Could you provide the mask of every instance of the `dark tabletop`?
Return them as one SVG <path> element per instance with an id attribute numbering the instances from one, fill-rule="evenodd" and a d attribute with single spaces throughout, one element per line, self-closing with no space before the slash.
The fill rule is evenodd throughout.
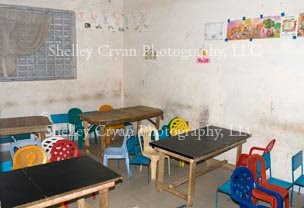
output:
<path id="1" fill-rule="evenodd" d="M 1 207 L 13 207 L 50 197 L 67 192 L 97 184 L 100 184 L 120 180 L 121 176 L 87 156 L 75 158 L 66 160 L 32 167 L 4 173 L 0 174 L 0 193 Z"/>
<path id="2" fill-rule="evenodd" d="M 152 147 L 156 147 L 192 159 L 196 159 L 219 151 L 233 148 L 233 145 L 243 141 L 244 143 L 252 135 L 245 133 L 219 127 L 213 126 L 208 126 L 181 135 L 172 137 L 168 139 L 161 140 L 151 143 Z"/>

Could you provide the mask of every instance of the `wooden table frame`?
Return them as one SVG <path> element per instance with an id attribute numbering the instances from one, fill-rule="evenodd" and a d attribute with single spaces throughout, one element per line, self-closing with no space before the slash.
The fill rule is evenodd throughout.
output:
<path id="1" fill-rule="evenodd" d="M 187 205 L 191 207 L 193 206 L 195 187 L 195 181 L 196 177 L 209 172 L 218 168 L 222 166 L 227 163 L 227 160 L 221 161 L 216 161 L 211 159 L 220 154 L 232 149 L 236 147 L 237 148 L 236 155 L 236 161 L 238 160 L 242 151 L 242 144 L 248 140 L 242 141 L 228 146 L 217 151 L 201 157 L 195 159 L 191 159 L 172 152 L 161 149 L 162 148 L 155 147 L 155 149 L 159 154 L 159 160 L 157 173 L 156 186 L 158 191 L 164 190 L 181 198 L 187 201 Z M 164 160 L 165 156 L 170 156 L 189 163 L 190 167 L 189 169 L 189 173 L 188 177 L 184 177 L 168 185 L 164 183 Z M 188 189 L 187 193 L 184 193 L 176 189 L 181 185 L 186 183 L 189 182 Z M 201 170 L 196 170 L 197 163 L 202 161 L 207 161 L 206 167 Z"/>
<path id="2" fill-rule="evenodd" d="M 139 129 L 142 121 L 146 119 L 150 122 L 155 125 L 156 128 L 158 129 L 160 125 L 160 120 L 163 119 L 163 113 L 160 109 L 156 109 L 160 112 L 138 116 L 133 117 L 131 114 L 130 117 L 122 117 L 121 119 L 110 121 L 112 120 L 102 121 L 95 121 L 86 117 L 82 115 L 80 116 L 83 121 L 84 127 L 85 136 L 84 138 L 85 144 L 85 148 L 87 153 L 91 152 L 92 153 L 99 156 L 103 156 L 103 151 L 106 147 L 106 127 L 108 126 L 122 124 L 128 122 L 137 122 L 137 130 Z M 91 146 L 90 147 L 89 138 L 89 124 L 94 124 L 99 126 L 99 133 L 100 145 L 102 145 L 98 149 Z M 145 107 L 146 109 L 146 106 L 137 106 L 133 107 L 117 109 L 113 109 L 112 111 L 122 111 L 125 109 L 127 109 L 139 107 Z M 151 119 L 155 117 L 155 122 Z"/>
<path id="3" fill-rule="evenodd" d="M 77 207 L 80 208 L 88 208 L 89 206 L 85 201 L 83 197 L 87 195 L 99 192 L 100 199 L 99 203 L 99 207 L 102 208 L 108 208 L 108 192 L 109 188 L 114 187 L 115 185 L 115 181 L 110 181 L 110 182 L 98 184 L 89 187 L 83 188 L 51 197 L 37 201 L 19 206 L 16 207 L 19 208 L 40 208 L 47 207 L 58 204 L 75 199 L 79 199 L 77 201 Z"/>
<path id="4" fill-rule="evenodd" d="M 37 133 L 41 141 L 45 140 L 45 134 L 47 131 L 48 126 L 52 125 L 48 118 L 44 116 L 28 116 L 30 117 L 25 117 L 5 118 L 1 118 L 0 121 L 0 136 L 5 136 L 18 134 L 33 133 Z"/>

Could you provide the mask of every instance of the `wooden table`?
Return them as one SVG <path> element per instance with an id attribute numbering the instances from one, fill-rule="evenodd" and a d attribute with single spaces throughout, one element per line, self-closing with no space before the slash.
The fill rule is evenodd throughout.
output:
<path id="1" fill-rule="evenodd" d="M 80 208 L 88 207 L 83 197 L 92 193 L 99 192 L 100 198 L 99 207 L 104 208 L 108 208 L 108 189 L 115 186 L 116 181 L 122 180 L 121 176 L 87 156 L 80 157 L 46 164 L 23 169 L 21 169 L 0 174 L 0 199 L 2 208 L 20 207 L 21 208 L 27 207 L 36 208 L 46 207 L 58 204 L 78 198 L 77 203 Z"/>
<path id="2" fill-rule="evenodd" d="M 102 157 L 103 150 L 105 149 L 105 130 L 106 126 L 109 126 L 119 124 L 123 124 L 127 122 L 137 122 L 137 127 L 141 126 L 141 121 L 146 119 L 153 123 L 159 129 L 160 121 L 163 117 L 163 111 L 159 109 L 151 107 L 145 106 L 135 106 L 131 107 L 109 110 L 110 111 L 101 112 L 97 111 L 84 113 L 79 116 L 84 121 L 85 135 L 85 144 L 86 150 Z M 89 142 L 88 127 L 88 123 L 98 125 L 100 128 L 100 135 L 99 133 L 101 148 L 99 149 L 95 149 L 91 148 Z M 155 122 L 151 119 L 155 117 Z"/>
<path id="3" fill-rule="evenodd" d="M 195 184 L 195 180 L 197 176 L 204 174 L 224 165 L 228 161 L 219 161 L 211 160 L 212 158 L 236 147 L 237 147 L 237 152 L 236 159 L 238 160 L 242 150 L 242 144 L 246 142 L 251 135 L 246 133 L 239 132 L 215 126 L 208 126 L 206 127 L 189 132 L 180 136 L 175 136 L 169 139 L 156 141 L 151 144 L 159 154 L 160 157 L 158 165 L 158 170 L 156 184 L 158 190 L 165 190 L 187 201 L 187 205 L 192 208 L 193 204 Z M 167 156 L 173 157 L 186 162 L 190 164 L 189 176 L 180 179 L 168 185 L 164 183 L 164 157 Z M 188 192 L 184 193 L 178 190 L 177 187 L 189 181 Z M 202 161 L 207 161 L 206 167 L 201 170 L 196 170 L 197 163 Z"/>
<path id="4" fill-rule="evenodd" d="M 47 127 L 51 125 L 51 123 L 47 117 L 43 116 L 31 116 L 27 117 L 23 117 L 5 118 L 1 118 L 0 121 L 0 136 L 4 136 L 11 135 L 29 133 L 38 133 L 39 136 L 42 141 L 45 137 L 45 133 L 47 132 Z"/>

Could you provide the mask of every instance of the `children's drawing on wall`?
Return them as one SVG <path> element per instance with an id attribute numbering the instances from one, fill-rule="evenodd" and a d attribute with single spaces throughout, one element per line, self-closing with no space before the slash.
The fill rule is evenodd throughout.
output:
<path id="1" fill-rule="evenodd" d="M 146 49 L 145 47 L 144 56 L 146 60 L 155 60 L 157 56 L 157 53 L 155 49 L 147 47 Z"/>
<path id="2" fill-rule="evenodd" d="M 203 47 L 200 51 L 200 57 L 197 58 L 197 62 L 203 64 L 210 63 L 210 58 L 208 56 L 207 49 L 206 51 Z"/>
<path id="3" fill-rule="evenodd" d="M 228 22 L 227 31 L 227 39 L 230 40 L 237 40 L 248 39 L 252 38 L 253 32 L 253 21 L 250 17 L 249 19 L 241 20 L 236 20 L 230 21 Z"/>
<path id="4" fill-rule="evenodd" d="M 103 11 L 104 12 L 97 12 L 79 11 L 81 12 L 77 12 L 77 17 L 79 21 L 85 25 L 85 23 L 91 24 L 91 27 L 100 30 L 105 31 L 109 31 L 113 32 L 118 31 L 123 32 L 127 30 L 131 31 L 142 32 L 148 31 L 148 16 L 146 12 L 140 11 L 135 12 L 127 14 L 119 13 L 111 13 Z"/>
<path id="5" fill-rule="evenodd" d="M 254 31 L 253 38 L 278 38 L 280 37 L 281 29 L 281 16 L 267 16 L 269 17 L 261 18 L 255 18 L 254 21 Z"/>
<path id="6" fill-rule="evenodd" d="M 289 17 L 283 17 L 282 22 L 282 29 L 281 36 L 296 36 L 296 31 L 297 21 L 296 17 L 292 16 L 287 16 Z"/>
<path id="7" fill-rule="evenodd" d="M 204 33 L 204 39 L 207 40 L 222 40 L 223 38 L 223 22 L 216 22 L 214 23 L 207 23 L 205 24 Z"/>
<path id="8" fill-rule="evenodd" d="M 301 13 L 298 20 L 298 30 L 297 35 L 298 33 L 298 37 L 304 37 L 304 13 Z"/>

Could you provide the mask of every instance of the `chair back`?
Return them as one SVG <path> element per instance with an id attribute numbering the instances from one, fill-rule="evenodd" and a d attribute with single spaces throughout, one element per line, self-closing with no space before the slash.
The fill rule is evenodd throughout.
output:
<path id="1" fill-rule="evenodd" d="M 272 139 L 268 144 L 266 147 L 264 152 L 262 153 L 264 154 L 268 153 L 269 151 L 270 153 L 273 148 L 276 141 L 275 139 Z"/>
<path id="2" fill-rule="evenodd" d="M 254 207 L 255 207 L 252 200 L 252 190 L 254 187 L 254 177 L 250 170 L 246 167 L 242 166 L 237 168 L 233 171 L 230 182 L 231 192 L 231 198 L 239 204 L 241 208 Z"/>
<path id="3" fill-rule="evenodd" d="M 170 136 L 169 125 L 163 125 L 162 129 L 160 130 L 159 131 L 159 138 L 160 140 L 169 138 Z"/>
<path id="4" fill-rule="evenodd" d="M 22 140 L 16 141 L 10 144 L 10 154 L 12 158 L 13 158 L 18 149 L 19 149 L 26 146 L 33 145 L 41 147 L 39 146 L 41 146 L 41 142 L 37 140 L 33 139 L 24 139 L 26 140 Z"/>
<path id="5" fill-rule="evenodd" d="M 68 115 L 69 114 L 52 114 L 50 115 L 51 121 L 53 124 L 58 124 L 67 123 L 69 122 Z"/>
<path id="6" fill-rule="evenodd" d="M 189 131 L 190 131 L 190 129 L 187 121 L 182 118 L 178 117 L 177 117 L 173 119 L 169 122 L 169 131 L 171 136 L 174 136 L 185 133 Z"/>
<path id="7" fill-rule="evenodd" d="M 65 138 L 54 136 L 53 137 L 49 137 L 43 140 L 41 144 L 42 147 L 47 154 L 49 159 L 51 158 L 51 154 L 50 153 L 53 146 L 58 140 L 62 140 Z"/>
<path id="8" fill-rule="evenodd" d="M 99 111 L 102 112 L 111 110 L 114 108 L 110 105 L 102 105 L 99 107 Z"/>
<path id="9" fill-rule="evenodd" d="M 272 153 L 268 152 L 266 153 L 265 153 L 262 157 L 265 163 L 265 169 L 266 171 L 269 170 L 270 176 L 270 177 L 272 176 L 271 165 L 271 154 Z"/>
<path id="10" fill-rule="evenodd" d="M 82 126 L 82 120 L 81 120 L 79 115 L 83 113 L 82 110 L 81 110 L 78 108 L 71 108 L 68 112 L 68 122 L 76 126 L 77 127 Z"/>
<path id="11" fill-rule="evenodd" d="M 303 152 L 301 151 L 299 152 L 293 156 L 292 157 L 292 181 L 294 181 L 294 172 L 299 168 L 301 168 L 301 175 L 303 175 Z"/>
<path id="12" fill-rule="evenodd" d="M 150 142 L 152 142 L 152 134 L 154 134 L 154 140 L 157 141 L 159 140 L 159 136 L 158 131 L 155 127 L 148 125 L 150 126 L 141 126 L 141 127 L 138 131 L 138 137 L 142 153 L 142 154 L 146 156 L 146 153 L 152 153 L 156 151 L 150 146 Z M 142 140 L 143 138 L 143 142 Z"/>
<path id="13" fill-rule="evenodd" d="M 76 157 L 78 157 L 80 156 L 80 152 L 76 144 L 69 140 L 64 139 L 62 140 L 58 140 L 53 146 L 50 153 L 51 154 L 50 161 L 55 162 L 55 161 L 59 161 Z"/>
<path id="14" fill-rule="evenodd" d="M 248 159 L 248 167 L 252 173 L 254 177 L 254 181 L 258 184 L 262 183 L 267 183 L 266 172 L 266 168 L 265 163 L 263 157 L 257 154 L 252 154 L 254 155 L 250 155 Z"/>
<path id="15" fill-rule="evenodd" d="M 44 150 L 40 147 L 34 145 L 31 145 L 23 147 L 19 149 L 18 149 L 13 158 L 13 169 L 17 169 L 22 168 L 29 167 L 33 166 L 47 163 L 48 160 L 47 155 Z"/>

